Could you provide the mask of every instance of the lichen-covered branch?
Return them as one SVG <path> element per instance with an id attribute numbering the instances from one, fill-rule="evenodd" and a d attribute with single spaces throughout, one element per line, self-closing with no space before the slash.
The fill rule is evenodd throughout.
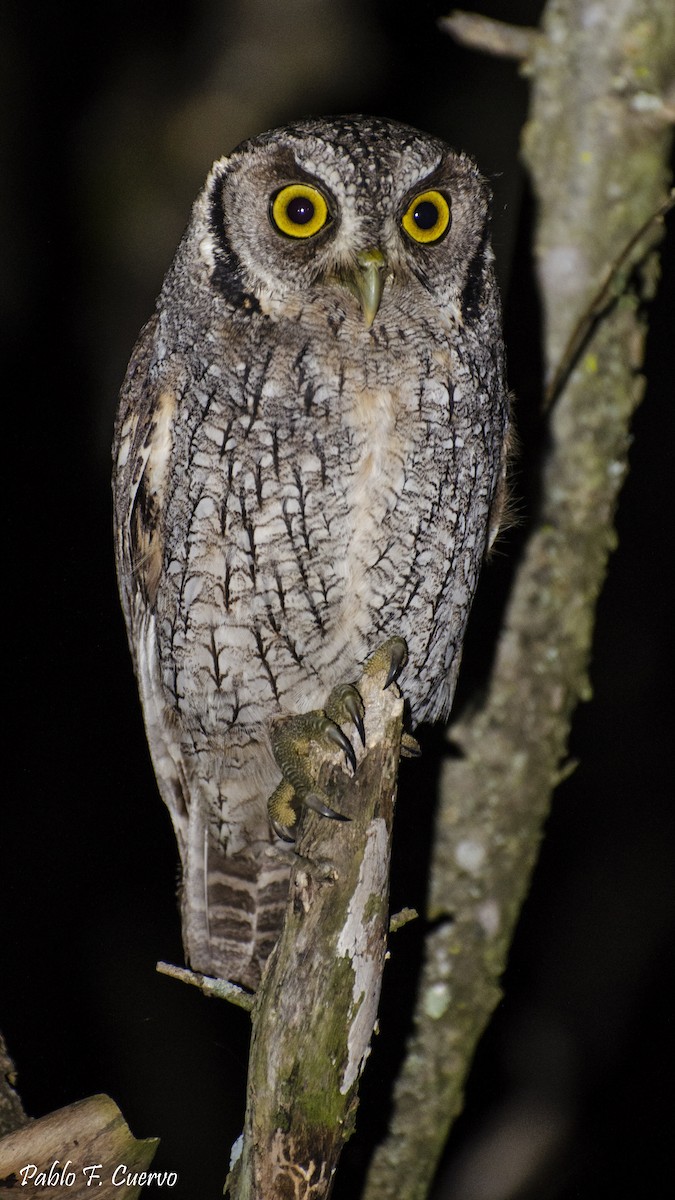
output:
<path id="1" fill-rule="evenodd" d="M 189 969 L 159 961 L 155 966 L 159 973 L 199 989 L 203 994 L 212 998 L 223 999 L 250 1012 L 253 1008 L 254 998 L 252 993 L 236 984 L 219 978 L 206 976 Z"/>
<path id="2" fill-rule="evenodd" d="M 320 782 L 330 788 L 331 804 L 351 820 L 345 825 L 307 812 L 303 818 L 292 869 L 289 899 L 282 935 L 268 964 L 255 1000 L 243 1147 L 228 1181 L 233 1200 L 310 1200 L 321 1200 L 329 1195 L 339 1155 L 354 1126 L 358 1086 L 375 1025 L 386 950 L 390 848 L 401 732 L 402 702 L 394 687 L 382 691 L 382 681 L 365 674 L 358 687 L 366 706 L 366 749 L 358 754 L 358 770 L 352 779 L 337 768 Z"/>
<path id="3" fill-rule="evenodd" d="M 552 791 L 562 776 L 570 723 L 576 704 L 590 695 L 588 672 L 595 607 L 615 540 L 613 516 L 627 465 L 631 417 L 645 390 L 641 374 L 646 328 L 644 305 L 655 288 L 657 230 L 651 222 L 635 266 L 589 332 L 551 411 L 549 451 L 542 468 L 541 501 L 513 586 L 487 695 L 479 711 L 452 727 L 450 735 L 462 753 L 444 766 L 428 911 L 436 922 L 428 939 L 413 1033 L 397 1087 L 389 1136 L 374 1155 L 364 1200 L 421 1200 L 426 1197 L 451 1124 L 461 1108 L 464 1084 L 477 1042 L 499 998 L 499 981 L 535 860 Z M 551 0 L 545 11 L 540 37 L 533 43 L 531 108 L 523 146 L 539 208 L 535 250 L 544 318 L 546 374 L 551 379 L 570 336 L 625 247 L 665 200 L 670 137 L 664 102 L 675 73 L 675 10 L 671 0 Z"/>

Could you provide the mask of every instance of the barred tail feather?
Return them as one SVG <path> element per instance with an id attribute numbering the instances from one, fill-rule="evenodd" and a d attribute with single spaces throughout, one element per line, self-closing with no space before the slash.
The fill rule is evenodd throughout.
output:
<path id="1" fill-rule="evenodd" d="M 156 617 L 144 609 L 134 613 L 137 678 L 143 702 L 146 730 L 158 784 L 175 830 L 182 866 L 181 902 L 183 941 L 187 960 L 195 971 L 229 980 L 255 989 L 281 928 L 288 891 L 290 869 L 288 863 L 274 855 L 264 800 L 276 784 L 277 767 L 251 731 L 237 730 L 235 746 L 238 768 L 228 767 L 225 743 L 215 750 L 209 744 L 185 746 L 180 725 L 168 715 L 158 662 Z M 214 817 L 225 809 L 228 815 L 228 838 L 218 838 Z"/>
<path id="2" fill-rule="evenodd" d="M 187 859 L 185 866 L 182 894 L 182 916 L 185 953 L 192 969 L 208 975 L 220 977 L 253 989 L 257 988 L 265 964 L 276 942 L 281 928 L 288 893 L 289 863 L 251 856 L 247 851 L 227 857 L 211 832 L 197 813 L 191 812 Z"/>

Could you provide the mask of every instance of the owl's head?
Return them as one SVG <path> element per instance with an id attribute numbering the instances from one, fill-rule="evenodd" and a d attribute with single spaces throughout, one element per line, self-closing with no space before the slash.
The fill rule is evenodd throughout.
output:
<path id="1" fill-rule="evenodd" d="M 399 323 L 403 313 L 424 310 L 429 300 L 465 319 L 479 303 L 492 255 L 486 235 L 489 191 L 473 162 L 437 139 L 390 120 L 355 116 L 303 121 L 250 139 L 214 165 L 194 211 L 192 230 L 198 241 L 200 261 L 209 280 L 232 305 L 292 319 L 315 309 L 341 323 L 365 329 L 395 310 Z"/>

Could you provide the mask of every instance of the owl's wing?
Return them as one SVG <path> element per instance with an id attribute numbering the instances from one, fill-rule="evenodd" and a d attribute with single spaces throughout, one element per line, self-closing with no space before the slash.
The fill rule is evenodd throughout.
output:
<path id="1" fill-rule="evenodd" d="M 122 391 L 115 432 L 113 486 L 116 555 L 120 594 L 142 706 L 148 742 L 160 793 L 169 811 L 177 839 L 183 871 L 181 894 L 183 937 L 186 953 L 194 969 L 257 986 L 261 971 L 279 933 L 288 889 L 289 863 L 268 854 L 258 830 L 250 846 L 251 796 L 227 796 L 234 825 L 240 824 L 240 848 L 228 854 L 209 821 L 210 812 L 219 810 L 222 802 L 214 768 L 212 779 L 197 773 L 181 744 L 179 720 L 168 708 L 160 674 L 155 606 L 163 568 L 163 508 L 170 479 L 173 424 L 178 404 L 177 393 L 160 380 L 153 386 L 153 360 L 156 320 L 145 327 L 135 349 Z M 255 777 L 256 744 L 252 743 L 245 749 L 251 760 L 250 780 Z M 263 829 L 267 830 L 263 795 L 261 807 Z"/>
<path id="2" fill-rule="evenodd" d="M 120 594 L 126 622 L 131 653 L 140 693 L 149 746 L 161 794 L 170 812 L 183 862 L 188 840 L 188 794 L 178 739 L 173 737 L 159 678 L 154 607 L 161 574 L 163 557 L 161 512 L 169 474 L 173 422 L 177 405 L 176 394 L 167 387 L 151 385 L 150 361 L 154 350 L 157 318 L 153 318 L 144 328 L 134 351 L 120 397 L 113 448 L 113 498 L 116 560 Z"/>
<path id="3" fill-rule="evenodd" d="M 162 567 L 161 514 L 170 466 L 172 428 L 177 406 L 176 393 L 160 384 L 153 388 L 148 370 L 154 347 L 156 317 L 144 328 L 134 351 L 120 397 L 113 448 L 113 493 L 118 574 L 125 615 L 129 623 L 131 597 L 140 593 L 147 607 L 154 607 Z"/>

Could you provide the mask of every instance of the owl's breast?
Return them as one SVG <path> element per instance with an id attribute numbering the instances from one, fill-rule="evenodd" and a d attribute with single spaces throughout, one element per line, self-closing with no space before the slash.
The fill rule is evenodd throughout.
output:
<path id="1" fill-rule="evenodd" d="M 188 391 L 175 430 L 175 484 L 166 506 L 164 582 L 157 599 L 164 683 L 178 712 L 198 712 L 201 724 L 259 723 L 280 712 L 321 706 L 332 683 L 351 676 L 379 639 L 398 632 L 422 654 L 417 625 L 433 622 L 446 568 L 457 539 L 458 520 L 453 501 L 473 458 L 466 432 L 454 414 L 452 385 L 432 356 L 378 362 L 377 354 L 369 358 L 287 339 L 272 346 L 265 358 L 242 354 L 212 370 Z"/>

